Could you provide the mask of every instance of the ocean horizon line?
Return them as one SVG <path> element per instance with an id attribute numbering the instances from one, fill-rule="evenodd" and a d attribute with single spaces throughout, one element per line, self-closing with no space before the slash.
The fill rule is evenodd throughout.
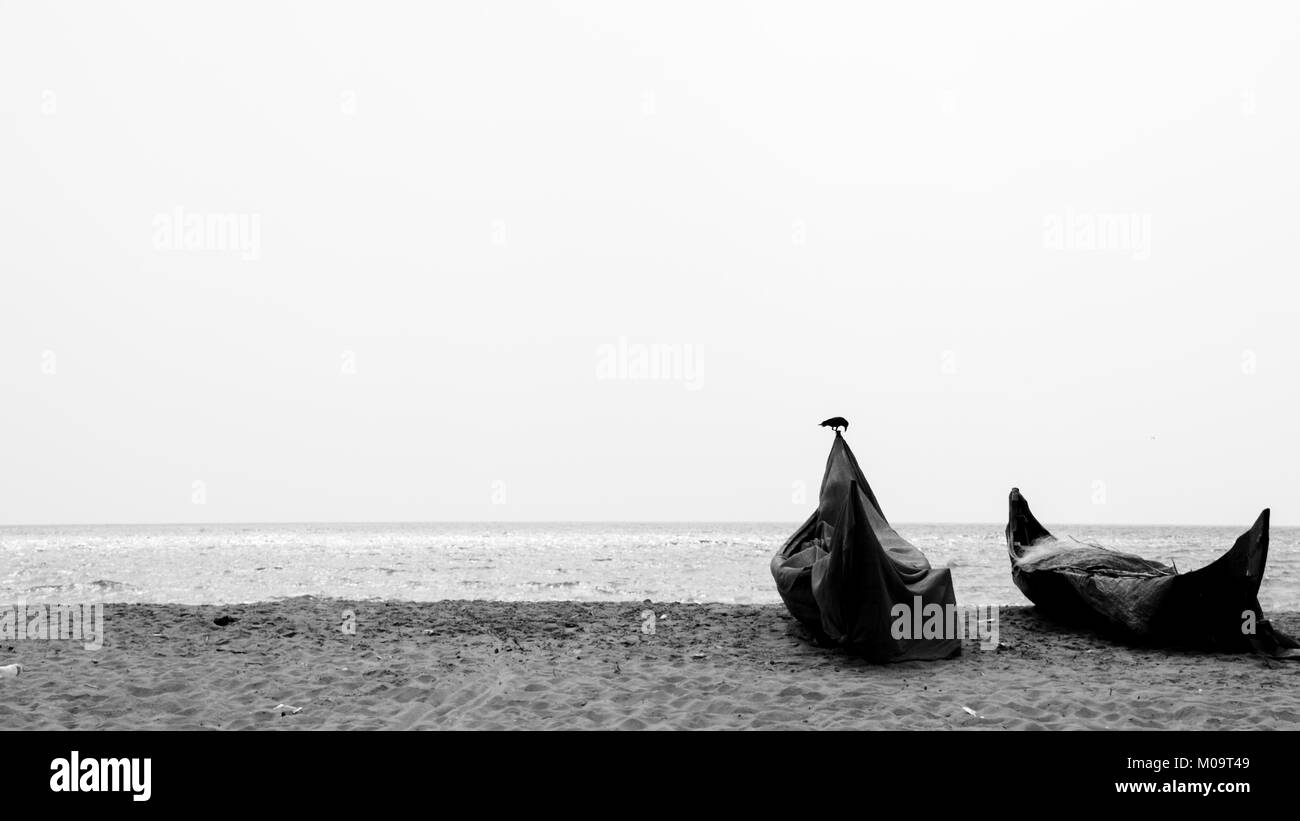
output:
<path id="1" fill-rule="evenodd" d="M 451 525 L 491 527 L 586 525 L 659 526 L 725 526 L 732 525 L 797 527 L 806 517 L 787 520 L 734 519 L 577 519 L 531 520 L 415 519 L 407 520 L 267 520 L 261 521 L 57 522 L 0 522 L 0 529 L 83 527 L 257 527 L 317 526 L 356 527 Z M 1221 523 L 1137 522 L 1125 521 L 1095 522 L 1064 522 L 1056 524 L 1056 528 L 1102 527 L 1181 528 L 1198 528 L 1209 529 L 1241 527 L 1248 528 L 1252 522 L 1244 521 Z M 967 520 L 897 520 L 889 523 L 894 528 L 925 526 L 959 526 L 1005 528 L 1006 522 L 983 522 Z M 1298 529 L 1300 524 L 1281 524 L 1270 522 L 1270 529 Z"/>

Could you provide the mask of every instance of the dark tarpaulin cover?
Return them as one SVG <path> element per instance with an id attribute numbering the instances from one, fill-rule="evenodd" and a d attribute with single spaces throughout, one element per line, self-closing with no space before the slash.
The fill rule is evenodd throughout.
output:
<path id="1" fill-rule="evenodd" d="M 877 662 L 946 659 L 960 654 L 960 639 L 893 638 L 894 606 L 901 603 L 914 610 L 918 596 L 923 607 L 933 604 L 943 607 L 956 604 L 949 569 L 933 569 L 923 554 L 890 527 L 872 490 L 842 435 L 838 431 L 826 465 L 817 511 L 792 535 L 770 563 L 779 592 L 790 613 L 819 638 L 828 639 Z"/>
<path id="2" fill-rule="evenodd" d="M 1257 597 L 1267 560 L 1269 511 L 1265 508 L 1250 530 L 1239 536 L 1232 548 L 1209 566 L 1180 575 L 1174 567 L 1093 544 L 1060 541 L 1036 520 L 1019 489 L 1011 489 L 1006 533 L 1013 580 L 1019 589 L 1046 614 L 1063 621 L 1145 641 L 1229 652 L 1259 652 L 1279 658 L 1300 658 L 1300 643 L 1275 629 L 1265 620 Z"/>

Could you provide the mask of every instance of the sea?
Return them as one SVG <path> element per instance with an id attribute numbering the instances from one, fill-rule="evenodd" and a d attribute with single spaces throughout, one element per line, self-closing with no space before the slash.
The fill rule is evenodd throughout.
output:
<path id="1" fill-rule="evenodd" d="M 462 523 L 14 526 L 0 527 L 0 604 L 131 602 L 202 604 L 242 603 L 308 595 L 355 600 L 538 600 L 779 603 L 768 562 L 799 523 L 773 523 Z M 926 554 L 933 566 L 950 568 L 960 604 L 1017 605 L 1028 603 L 1012 583 L 1001 524 L 897 524 L 894 528 Z M 1231 546 L 1243 527 L 1104 526 L 1053 527 L 1059 538 L 1069 536 L 1173 564 L 1183 573 L 1205 566 Z M 1300 611 L 1300 528 L 1272 528 L 1268 567 L 1259 597 L 1265 611 Z"/>

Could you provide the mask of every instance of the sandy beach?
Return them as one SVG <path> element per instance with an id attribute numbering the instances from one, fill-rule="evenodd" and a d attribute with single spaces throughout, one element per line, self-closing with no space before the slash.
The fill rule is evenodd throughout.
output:
<path id="1" fill-rule="evenodd" d="M 813 646 L 781 606 L 654 603 L 358 602 L 305 598 L 232 606 L 107 605 L 105 645 L 95 652 L 69 641 L 0 641 L 0 664 L 24 664 L 21 677 L 0 679 L 0 729 L 1085 729 L 1300 729 L 1300 666 L 1256 657 L 1126 647 L 1049 624 L 1029 608 L 1003 608 L 1000 621 L 1001 649 L 985 650 L 968 640 L 958 660 L 873 666 L 834 650 Z M 1300 613 L 1273 616 L 1279 628 L 1300 634 Z M 656 611 L 654 634 L 642 632 L 642 612 Z M 347 609 L 355 613 L 355 634 L 345 633 Z M 213 623 L 220 615 L 237 619 L 223 626 Z"/>

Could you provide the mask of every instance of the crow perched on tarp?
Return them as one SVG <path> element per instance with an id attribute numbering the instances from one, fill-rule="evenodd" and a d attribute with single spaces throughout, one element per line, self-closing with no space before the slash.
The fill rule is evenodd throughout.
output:
<path id="1" fill-rule="evenodd" d="M 830 427 L 837 432 L 841 429 L 847 429 L 849 423 L 844 417 L 832 417 L 820 423 L 820 426 L 826 427 Z"/>

